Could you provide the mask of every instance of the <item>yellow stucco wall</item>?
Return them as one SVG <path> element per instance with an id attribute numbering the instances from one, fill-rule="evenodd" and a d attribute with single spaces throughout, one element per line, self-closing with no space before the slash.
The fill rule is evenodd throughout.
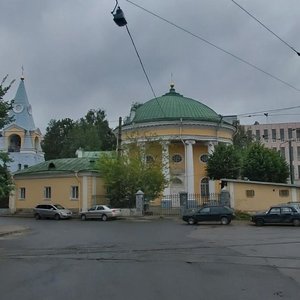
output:
<path id="1" fill-rule="evenodd" d="M 37 204 L 46 203 L 56 204 L 57 203 L 65 207 L 76 211 L 82 209 L 82 189 L 83 177 L 79 176 L 77 179 L 75 176 L 65 176 L 67 177 L 39 178 L 17 179 L 14 180 L 15 186 L 15 206 L 16 210 L 25 209 L 33 209 Z M 87 198 L 88 208 L 92 205 L 95 194 L 105 194 L 105 190 L 102 178 L 91 176 L 87 176 Z M 76 200 L 71 198 L 71 186 L 78 186 L 79 190 L 79 198 Z M 44 187 L 51 187 L 51 199 L 44 199 Z M 25 199 L 19 199 L 19 188 L 25 188 L 26 194 Z"/>
<path id="2" fill-rule="evenodd" d="M 181 128 L 180 126 L 174 126 L 175 127 L 158 128 L 152 129 L 154 128 L 141 128 L 137 129 L 127 130 L 122 133 L 124 141 L 132 139 L 143 138 L 157 137 L 169 135 L 182 136 L 186 135 L 189 136 L 217 137 L 232 140 L 232 131 L 221 128 L 218 129 L 213 127 L 189 127 L 185 126 Z"/>
<path id="3" fill-rule="evenodd" d="M 234 183 L 230 182 L 227 186 L 227 190 L 229 190 L 232 199 L 234 203 L 234 207 L 236 210 L 252 212 L 256 211 L 267 210 L 270 206 L 291 201 L 293 201 L 292 196 L 292 188 L 288 186 L 273 185 L 263 184 L 256 184 Z M 279 191 L 281 190 L 289 190 L 289 196 L 280 196 Z M 246 192 L 248 190 L 254 190 L 254 197 L 247 197 Z M 297 188 L 296 194 L 298 199 L 294 199 L 294 201 L 299 199 L 299 188 Z"/>

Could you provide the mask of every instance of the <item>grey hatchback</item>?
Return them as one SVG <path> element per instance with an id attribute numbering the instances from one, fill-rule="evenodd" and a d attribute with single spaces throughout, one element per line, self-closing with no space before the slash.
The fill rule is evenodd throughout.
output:
<path id="1" fill-rule="evenodd" d="M 37 205 L 34 209 L 34 215 L 35 219 L 48 218 L 52 218 L 56 220 L 72 218 L 72 213 L 70 210 L 66 209 L 62 206 L 59 204 L 53 204 L 55 205 L 49 204 L 39 204 L 41 205 Z"/>

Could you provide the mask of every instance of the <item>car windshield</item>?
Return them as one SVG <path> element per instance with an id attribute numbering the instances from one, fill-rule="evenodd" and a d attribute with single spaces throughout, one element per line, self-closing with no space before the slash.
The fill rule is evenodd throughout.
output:
<path id="1" fill-rule="evenodd" d="M 64 207 L 58 204 L 54 205 L 54 207 L 56 207 L 58 209 L 64 209 Z"/>

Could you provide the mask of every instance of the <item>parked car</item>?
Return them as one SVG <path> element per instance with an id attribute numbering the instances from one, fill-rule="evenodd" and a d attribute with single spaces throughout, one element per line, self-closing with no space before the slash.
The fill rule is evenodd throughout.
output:
<path id="1" fill-rule="evenodd" d="M 49 204 L 39 204 L 41 205 L 37 205 L 34 209 L 34 215 L 35 219 L 48 218 L 52 218 L 56 220 L 64 219 L 68 219 L 72 217 L 72 213 L 70 210 L 66 209 L 62 206 L 59 204 L 53 204 L 55 205 Z"/>
<path id="2" fill-rule="evenodd" d="M 232 209 L 226 206 L 222 206 L 210 205 L 209 206 L 205 206 L 201 208 L 190 212 L 185 212 L 187 213 L 183 214 L 182 219 L 188 223 L 189 225 L 196 224 L 199 222 L 219 221 L 222 225 L 226 225 L 230 224 L 231 220 L 235 218 L 234 212 Z"/>
<path id="3" fill-rule="evenodd" d="M 300 213 L 293 205 L 287 204 L 285 205 L 281 204 L 279 205 L 270 207 L 270 208 L 267 212 L 259 213 L 256 214 L 251 217 L 251 221 L 257 225 L 257 226 L 261 226 L 265 224 L 292 224 L 295 226 L 299 226 L 300 224 Z"/>
<path id="4" fill-rule="evenodd" d="M 80 212 L 80 216 L 81 220 L 94 219 L 101 219 L 102 221 L 106 221 L 109 219 L 114 219 L 120 216 L 122 214 L 121 213 L 120 209 L 112 208 L 109 207 L 105 205 L 96 205 L 94 206 L 87 210 L 89 211 L 84 211 Z"/>

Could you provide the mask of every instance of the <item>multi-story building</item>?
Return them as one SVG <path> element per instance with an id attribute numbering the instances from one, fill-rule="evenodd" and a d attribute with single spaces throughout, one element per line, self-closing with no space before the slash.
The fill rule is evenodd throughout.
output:
<path id="1" fill-rule="evenodd" d="M 279 151 L 281 155 L 285 158 L 290 167 L 294 181 L 294 183 L 300 183 L 300 122 L 296 122 L 294 123 L 284 123 L 262 124 L 255 123 L 254 125 L 243 125 L 245 129 L 255 140 L 260 141 L 267 147 L 274 150 Z M 291 176 L 290 179 L 291 182 Z"/>

